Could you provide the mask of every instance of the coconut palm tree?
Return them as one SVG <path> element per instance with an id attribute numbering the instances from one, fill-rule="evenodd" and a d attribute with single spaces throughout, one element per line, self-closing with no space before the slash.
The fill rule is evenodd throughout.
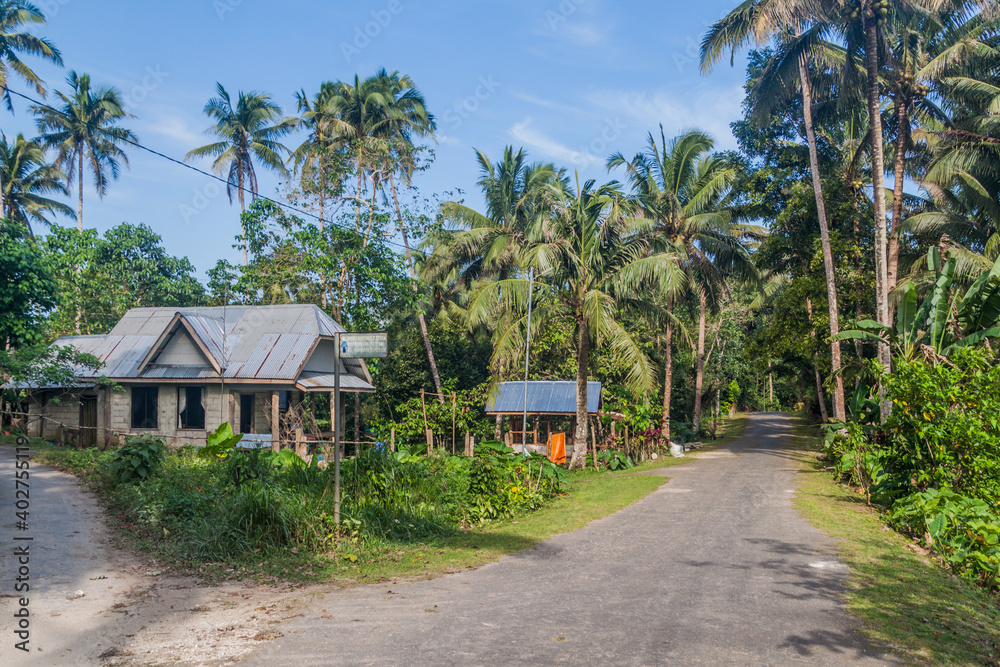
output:
<path id="1" fill-rule="evenodd" d="M 714 144 L 709 136 L 699 131 L 690 131 L 667 141 L 661 124 L 658 139 L 650 132 L 644 150 L 627 161 L 621 153 L 613 154 L 608 161 L 608 168 L 625 167 L 635 209 L 653 222 L 652 247 L 674 256 L 685 276 L 687 285 L 696 293 L 699 305 L 699 319 L 696 363 L 694 425 L 698 428 L 702 411 L 702 387 L 704 375 L 706 322 L 710 297 L 721 292 L 726 279 L 735 276 L 750 278 L 757 276 L 746 246 L 762 237 L 764 230 L 755 226 L 734 224 L 724 203 L 736 173 L 718 156 L 711 153 Z M 668 440 L 672 385 L 672 342 L 676 319 L 672 314 L 674 294 L 680 290 L 681 285 L 670 285 L 670 292 L 663 295 L 666 317 L 664 324 L 666 343 L 664 366 L 665 375 L 661 431 Z"/>
<path id="2" fill-rule="evenodd" d="M 8 89 L 10 76 L 16 75 L 32 86 L 39 95 L 45 96 L 46 92 L 42 80 L 30 67 L 21 60 L 22 54 L 40 57 L 59 66 L 64 65 L 59 50 L 48 40 L 20 30 L 26 26 L 44 24 L 46 19 L 36 6 L 22 0 L 0 0 L 0 85 L 3 89 L 3 98 L 9 111 L 13 111 L 12 100 Z"/>
<path id="3" fill-rule="evenodd" d="M 219 175 L 226 174 L 228 197 L 232 204 L 234 191 L 241 205 L 241 214 L 246 212 L 245 195 L 247 191 L 255 198 L 259 190 L 254 161 L 280 174 L 286 173 L 283 156 L 289 150 L 278 141 L 296 127 L 298 120 L 291 117 L 283 117 L 280 107 L 272 101 L 268 94 L 252 91 L 247 92 L 239 91 L 236 104 L 221 83 L 217 83 L 217 96 L 209 100 L 203 112 L 216 123 L 205 131 L 217 137 L 219 141 L 191 150 L 184 160 L 200 157 L 214 157 L 212 168 Z M 244 266 L 248 263 L 247 234 L 243 231 L 243 246 Z"/>
<path id="4" fill-rule="evenodd" d="M 827 40 L 828 26 L 819 15 L 819 7 L 804 0 L 747 0 L 711 27 L 701 43 L 702 70 L 707 73 L 724 53 L 754 42 L 761 45 L 777 39 L 778 47 L 762 73 L 752 93 L 757 120 L 764 121 L 775 104 L 797 88 L 802 100 L 804 126 L 809 155 L 813 187 L 824 257 L 831 337 L 839 333 L 839 311 L 827 212 L 823 192 L 813 114 L 811 61 L 818 60 L 823 64 L 839 60 L 838 48 Z M 834 418 L 842 421 L 846 415 L 843 381 L 840 375 L 841 353 L 839 339 L 831 338 L 832 373 L 835 379 L 834 402 Z"/>
<path id="5" fill-rule="evenodd" d="M 32 236 L 31 221 L 48 226 L 53 223 L 45 216 L 49 213 L 60 213 L 72 216 L 73 210 L 63 203 L 46 197 L 49 193 L 67 194 L 64 175 L 57 166 L 50 164 L 45 158 L 45 151 L 37 142 L 25 140 L 19 133 L 13 143 L 9 143 L 6 135 L 0 134 L 0 182 L 2 186 L 0 193 L 0 205 L 3 217 L 24 224 Z"/>
<path id="6" fill-rule="evenodd" d="M 637 394 L 651 389 L 656 383 L 656 371 L 636 339 L 618 320 L 620 311 L 631 308 L 653 310 L 650 302 L 642 297 L 648 288 L 665 295 L 685 278 L 672 254 L 650 252 L 649 221 L 628 216 L 621 191 L 615 181 L 598 187 L 592 179 L 568 194 L 560 186 L 552 189 L 558 199 L 551 216 L 540 216 L 529 235 L 529 242 L 522 253 L 519 276 L 482 285 L 469 302 L 469 321 L 472 326 L 486 325 L 494 331 L 493 367 L 507 367 L 523 354 L 525 348 L 526 308 L 529 280 L 524 274 L 528 268 L 535 268 L 537 292 L 533 298 L 532 327 L 539 329 L 555 321 L 570 321 L 575 328 L 577 365 L 576 382 L 576 420 L 571 468 L 582 468 L 585 459 L 588 432 L 587 384 L 592 346 L 610 347 L 626 369 L 628 386 Z"/>
<path id="7" fill-rule="evenodd" d="M 480 170 L 479 186 L 486 204 L 485 213 L 481 213 L 464 204 L 452 201 L 443 203 L 440 209 L 451 226 L 442 237 L 431 240 L 434 246 L 421 277 L 432 277 L 434 273 L 458 271 L 458 279 L 468 288 L 479 279 L 505 279 L 516 273 L 520 256 L 528 241 L 528 234 L 539 215 L 548 215 L 551 211 L 553 187 L 565 182 L 565 176 L 550 163 L 528 163 L 525 151 L 508 146 L 504 151 L 503 158 L 494 165 L 483 151 L 475 151 Z"/>
<path id="8" fill-rule="evenodd" d="M 395 71 L 380 70 L 364 80 L 356 75 L 352 83 L 338 82 L 321 87 L 322 104 L 315 105 L 312 118 L 326 125 L 334 138 L 349 145 L 354 156 L 359 198 L 366 177 L 371 179 L 373 192 L 380 190 L 386 198 L 390 198 L 395 208 L 398 228 L 403 240 L 414 292 L 418 292 L 416 270 L 407 227 L 402 214 L 396 182 L 396 175 L 408 182 L 415 167 L 413 154 L 415 137 L 431 137 L 436 129 L 434 117 L 427 109 L 425 98 L 410 77 Z M 441 382 L 423 311 L 417 315 L 439 401 L 444 402 Z M 384 181 L 388 181 L 390 187 L 388 194 L 384 189 Z M 357 203 L 360 220 L 360 199 Z"/>
<path id="9" fill-rule="evenodd" d="M 56 94 L 62 103 L 58 108 L 42 105 L 33 106 L 42 146 L 56 150 L 56 162 L 66 174 L 67 185 L 75 179 L 78 186 L 77 222 L 79 231 L 83 230 L 83 185 L 85 162 L 89 167 L 98 194 L 101 198 L 106 194 L 110 180 L 118 180 L 122 164 L 128 167 L 128 157 L 121 146 L 139 141 L 134 133 L 118 124 L 120 120 L 130 116 L 124 110 L 120 92 L 115 87 L 100 87 L 92 89 L 89 75 L 72 72 L 66 78 L 71 90 L 69 96 L 57 90 Z"/>

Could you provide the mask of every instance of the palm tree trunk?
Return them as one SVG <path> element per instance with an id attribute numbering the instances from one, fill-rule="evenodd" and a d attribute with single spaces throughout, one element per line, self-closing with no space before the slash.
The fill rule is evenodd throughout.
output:
<path id="1" fill-rule="evenodd" d="M 889 238 L 887 274 L 887 291 L 890 292 L 895 289 L 898 279 L 898 265 L 900 245 L 900 238 L 903 209 L 903 183 L 905 175 L 905 164 L 906 150 L 909 143 L 909 120 L 908 115 L 909 109 L 905 99 L 897 98 L 896 102 L 898 110 L 898 126 L 896 144 L 892 216 L 892 228 Z M 892 308 L 890 303 L 890 321 L 893 317 Z"/>
<path id="2" fill-rule="evenodd" d="M 833 400 L 834 417 L 839 421 L 844 421 L 846 414 L 843 379 L 840 373 L 841 363 L 841 351 L 840 342 L 834 338 L 839 332 L 839 312 L 833 256 L 818 161 L 818 154 L 811 110 L 811 88 L 807 63 L 804 55 L 799 58 L 799 66 L 803 105 L 803 113 L 809 151 L 814 191 L 819 222 L 828 300 L 831 341 L 831 366 L 835 384 Z"/>
<path id="3" fill-rule="evenodd" d="M 769 397 L 768 402 L 770 407 L 774 400 L 774 388 L 773 381 L 772 362 L 768 359 L 768 385 Z"/>
<path id="4" fill-rule="evenodd" d="M 693 429 L 697 434 L 700 430 L 702 411 L 702 394 L 704 374 L 705 350 L 707 297 L 704 287 L 699 286 L 699 322 L 696 369 L 694 405 L 693 420 Z"/>
<path id="5" fill-rule="evenodd" d="M 390 173 L 390 181 L 399 229 L 403 237 L 407 260 L 412 281 L 412 286 L 414 293 L 418 293 L 416 273 L 405 225 L 402 218 L 394 178 Z M 421 311 L 418 315 L 418 319 L 424 341 L 433 378 L 439 402 L 443 405 L 444 401 L 441 382 L 424 315 Z"/>
<path id="6" fill-rule="evenodd" d="M 825 402 L 822 379 L 815 356 L 814 357 L 814 369 L 816 384 L 817 398 L 820 409 L 822 420 L 825 424 L 828 420 L 828 414 Z M 812 326 L 813 318 L 813 310 L 811 297 L 806 297 L 806 303 L 811 337 L 815 340 L 815 330 Z"/>
<path id="7" fill-rule="evenodd" d="M 244 267 L 248 266 L 248 245 L 246 229 L 242 219 L 243 215 L 245 212 L 245 203 L 243 187 L 244 180 L 242 171 L 238 169 L 238 183 L 239 191 L 238 191 L 241 208 L 241 225 L 243 245 L 243 251 Z"/>
<path id="8" fill-rule="evenodd" d="M 588 429 L 588 404 L 587 389 L 589 362 L 589 331 L 586 323 L 582 316 L 577 315 L 577 336 L 578 340 L 577 355 L 576 400 L 576 423 L 574 437 L 574 446 L 569 469 L 583 469 L 585 465 Z"/>
<path id="9" fill-rule="evenodd" d="M 83 232 L 83 208 L 84 190 L 83 179 L 84 159 L 83 150 L 81 149 L 78 156 L 78 171 L 77 175 L 78 185 L 78 209 L 77 213 L 78 223 L 78 231 Z"/>
<path id="10" fill-rule="evenodd" d="M 82 241 L 83 221 L 83 202 L 84 196 L 83 173 L 84 164 L 82 147 L 78 155 L 78 170 L 77 174 L 78 188 L 78 210 L 77 212 L 79 237 L 78 242 Z M 80 336 L 81 330 L 81 301 L 79 297 L 81 288 L 81 268 L 79 263 L 75 268 L 77 286 L 76 284 L 77 297 L 76 310 L 74 321 L 75 334 Z"/>
<path id="11" fill-rule="evenodd" d="M 666 344 L 664 359 L 664 366 L 665 370 L 664 385 L 663 406 L 661 426 L 661 439 L 666 441 L 669 446 L 670 438 L 670 409 L 672 390 L 672 351 L 673 321 L 668 319 L 665 332 Z M 672 299 L 669 299 L 667 306 L 668 311 L 672 311 Z"/>
<path id="12" fill-rule="evenodd" d="M 878 75 L 879 71 L 877 43 L 878 31 L 876 18 L 863 16 L 866 57 L 868 111 L 872 138 L 872 173 L 875 233 L 876 297 L 876 308 L 877 320 L 882 326 L 890 327 L 888 303 L 887 240 L 884 176 L 883 133 L 882 129 Z M 878 347 L 879 360 L 887 373 L 891 371 L 891 356 L 888 344 L 880 343 Z M 889 406 L 883 400 L 882 409 L 882 418 L 888 417 Z M 871 11 L 870 3 L 866 11 Z"/>

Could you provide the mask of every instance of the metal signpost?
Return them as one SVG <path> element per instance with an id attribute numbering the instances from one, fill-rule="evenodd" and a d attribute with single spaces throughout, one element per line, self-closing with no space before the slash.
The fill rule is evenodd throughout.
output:
<path id="1" fill-rule="evenodd" d="M 334 358 L 335 378 L 334 382 L 335 406 L 331 417 L 334 433 L 334 463 L 335 467 L 334 494 L 334 507 L 335 523 L 339 525 L 340 521 L 340 511 L 341 417 L 341 385 L 340 381 L 341 371 L 341 357 L 362 358 L 385 357 L 388 351 L 387 332 L 363 333 L 350 333 L 344 332 L 335 334 L 335 353 Z"/>

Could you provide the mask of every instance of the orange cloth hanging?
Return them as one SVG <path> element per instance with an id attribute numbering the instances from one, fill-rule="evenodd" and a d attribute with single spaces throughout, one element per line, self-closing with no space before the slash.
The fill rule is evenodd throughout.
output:
<path id="1" fill-rule="evenodd" d="M 564 464 L 566 460 L 566 433 L 550 434 L 547 446 L 547 458 L 554 463 L 559 464 Z"/>

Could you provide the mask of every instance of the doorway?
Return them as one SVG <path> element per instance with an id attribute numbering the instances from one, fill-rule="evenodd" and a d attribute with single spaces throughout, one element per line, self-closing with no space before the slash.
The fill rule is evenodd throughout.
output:
<path id="1" fill-rule="evenodd" d="M 240 422 L 239 427 L 241 433 L 254 433 L 254 394 L 245 394 L 240 394 Z"/>
<path id="2" fill-rule="evenodd" d="M 88 447 L 95 446 L 97 441 L 97 396 L 83 396 L 81 400 L 79 445 L 83 447 Z"/>

